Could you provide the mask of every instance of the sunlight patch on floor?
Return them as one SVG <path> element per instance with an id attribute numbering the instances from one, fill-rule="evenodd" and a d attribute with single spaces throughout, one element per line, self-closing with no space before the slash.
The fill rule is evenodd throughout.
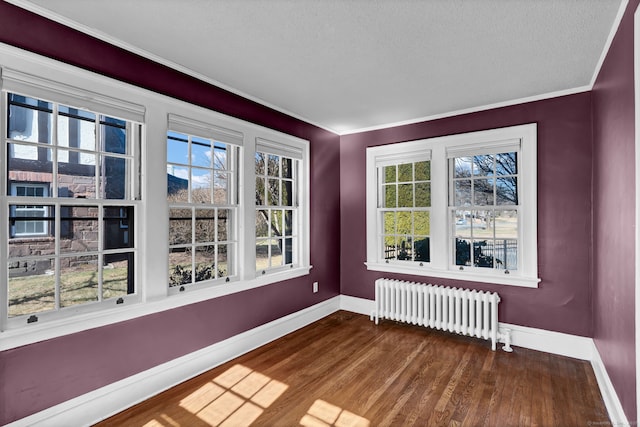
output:
<path id="1" fill-rule="evenodd" d="M 241 365 L 235 365 L 211 381 L 180 401 L 180 407 L 195 415 L 201 420 L 212 426 L 227 426 L 232 427 L 249 426 L 272 404 L 287 390 L 288 386 L 263 374 Z"/>
<path id="2" fill-rule="evenodd" d="M 307 413 L 300 421 L 300 425 L 307 427 L 370 427 L 370 421 L 351 412 L 322 400 L 316 400 Z"/>

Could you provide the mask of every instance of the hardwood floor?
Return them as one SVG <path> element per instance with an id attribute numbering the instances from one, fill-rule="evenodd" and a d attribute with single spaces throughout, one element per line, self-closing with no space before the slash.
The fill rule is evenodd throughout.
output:
<path id="1" fill-rule="evenodd" d="M 364 426 L 572 426 L 609 425 L 607 413 L 589 362 L 515 347 L 513 353 L 491 351 L 489 342 L 383 320 L 378 327 L 365 316 L 341 311 L 188 381 L 102 422 L 99 426 Z"/>

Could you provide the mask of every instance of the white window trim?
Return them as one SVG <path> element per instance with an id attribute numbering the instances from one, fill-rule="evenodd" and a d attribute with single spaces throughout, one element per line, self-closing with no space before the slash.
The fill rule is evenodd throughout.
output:
<path id="1" fill-rule="evenodd" d="M 124 303 L 113 307 L 88 312 L 84 310 L 68 311 L 69 315 L 45 320 L 43 316 L 38 322 L 23 326 L 4 329 L 0 325 L 0 351 L 144 316 L 308 275 L 312 267 L 310 263 L 310 198 L 309 194 L 310 170 L 310 154 L 308 141 L 134 86 L 0 43 L 0 72 L 3 76 L 0 89 L 20 93 L 17 84 L 9 83 L 14 72 L 43 90 L 25 95 L 48 100 L 47 92 L 65 93 L 69 98 L 55 98 L 54 101 L 79 108 L 94 110 L 90 103 L 109 104 L 120 113 L 98 109 L 108 115 L 125 119 L 144 117 L 142 132 L 141 163 L 141 201 L 136 201 L 135 235 L 137 252 L 136 267 L 138 301 Z M 168 291 L 168 268 L 158 268 L 158 260 L 168 260 L 168 205 L 166 195 L 166 149 L 161 148 L 167 134 L 167 116 L 172 113 L 177 120 L 190 125 L 193 121 L 216 124 L 214 131 L 238 130 L 243 134 L 240 187 L 240 217 L 244 223 L 239 225 L 238 244 L 251 248 L 255 246 L 253 227 L 255 223 L 255 184 L 253 158 L 257 139 L 276 142 L 288 150 L 299 151 L 305 160 L 301 174 L 301 217 L 303 222 L 300 229 L 302 250 L 299 266 L 265 275 L 255 275 L 255 257 L 239 257 L 240 277 L 238 281 L 170 295 Z M 0 224 L 7 224 L 8 217 L 6 192 L 0 195 Z M 3 101 L 0 110 L 0 130 L 6 135 L 6 112 Z M 0 242 L 8 240 L 8 227 L 0 227 Z M 0 259 L 7 259 L 7 245 L 0 244 Z M 0 177 L 6 176 L 6 161 L 0 160 Z M 6 317 L 6 305 L 0 303 L 0 316 Z M 39 77 L 29 74 L 37 70 Z M 5 154 L 2 148 L 0 156 L 3 160 Z"/>
<path id="2" fill-rule="evenodd" d="M 368 270 L 421 276 L 537 288 L 539 282 L 537 266 L 537 125 L 533 123 L 516 126 L 379 146 L 367 148 L 366 157 L 366 200 L 367 260 L 365 264 Z M 521 223 L 519 231 L 523 256 L 518 270 L 507 274 L 491 269 L 485 272 L 475 268 L 466 268 L 461 271 L 452 265 L 453 251 L 448 230 L 451 229 L 448 200 L 448 158 L 458 152 L 468 153 L 477 147 L 479 152 L 489 152 L 513 146 L 515 139 L 520 142 L 520 177 Z M 423 156 L 430 150 L 431 157 L 431 212 L 430 263 L 385 262 L 380 256 L 378 235 L 380 226 L 377 215 L 378 182 L 377 177 L 377 167 L 390 160 Z"/>

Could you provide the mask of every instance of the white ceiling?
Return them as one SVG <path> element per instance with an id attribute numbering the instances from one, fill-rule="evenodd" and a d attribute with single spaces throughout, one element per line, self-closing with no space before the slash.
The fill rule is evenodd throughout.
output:
<path id="1" fill-rule="evenodd" d="M 294 116 L 341 134 L 474 110 L 541 95 L 574 92 L 590 88 L 617 19 L 622 0 L 172 0 L 9 0 L 13 3 L 168 65 Z"/>

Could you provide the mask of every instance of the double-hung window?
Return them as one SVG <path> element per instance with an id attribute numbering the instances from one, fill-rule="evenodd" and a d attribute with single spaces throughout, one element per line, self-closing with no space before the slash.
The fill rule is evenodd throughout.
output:
<path id="1" fill-rule="evenodd" d="M 536 125 L 532 124 L 367 148 L 367 267 L 372 270 L 531 287 L 537 287 L 536 176 Z"/>
<path id="2" fill-rule="evenodd" d="M 301 225 L 300 193 L 301 189 L 300 164 L 303 157 L 302 149 L 282 145 L 260 138 L 256 142 L 255 163 L 255 199 L 256 219 L 255 223 L 256 263 L 256 271 L 259 275 L 288 268 L 290 269 L 301 265 Z"/>
<path id="3" fill-rule="evenodd" d="M 5 71 L 3 78 L 3 109 L 6 115 L 2 152 L 6 179 L 3 190 L 6 197 L 2 207 L 9 227 L 0 233 L 8 238 L 0 253 L 5 254 L 7 262 L 0 266 L 4 295 L 8 296 L 6 306 L 1 307 L 7 325 L 36 322 L 41 318 L 55 318 L 69 313 L 93 310 L 101 304 L 119 304 L 136 298 L 135 262 L 137 254 L 134 227 L 140 197 L 139 184 L 139 154 L 144 108 L 98 96 L 88 96 L 75 89 L 53 84 L 44 87 L 35 81 L 31 86 L 30 76 Z"/>
<path id="4" fill-rule="evenodd" d="M 169 206 L 169 286 L 183 292 L 187 286 L 205 282 L 212 283 L 226 282 L 237 276 L 236 254 L 238 249 L 237 232 L 239 193 L 238 188 L 240 149 L 243 138 L 242 133 L 170 114 L 167 138 L 167 195 Z"/>

